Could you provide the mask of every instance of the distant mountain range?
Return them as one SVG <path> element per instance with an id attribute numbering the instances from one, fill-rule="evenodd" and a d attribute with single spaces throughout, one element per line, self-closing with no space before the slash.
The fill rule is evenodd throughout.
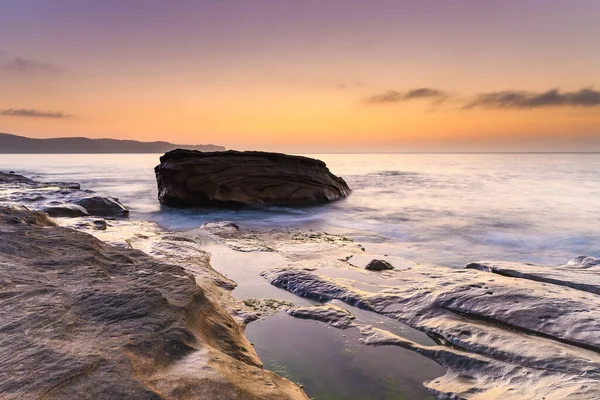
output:
<path id="1" fill-rule="evenodd" d="M 4 133 L 0 133 L 0 154 L 16 154 L 20 153 L 25 154 L 40 154 L 59 153 L 63 154 L 76 153 L 163 153 L 175 149 L 180 148 L 203 151 L 223 151 L 226 147 L 214 145 L 183 145 L 160 141 L 158 142 L 143 142 L 131 140 L 103 139 L 93 139 L 81 137 L 38 139 L 30 138 Z"/>

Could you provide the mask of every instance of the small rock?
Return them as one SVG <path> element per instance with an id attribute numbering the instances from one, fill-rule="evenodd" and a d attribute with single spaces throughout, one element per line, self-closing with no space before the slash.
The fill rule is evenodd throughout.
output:
<path id="1" fill-rule="evenodd" d="M 42 211 L 47 213 L 50 217 L 80 217 L 89 215 L 86 209 L 79 205 L 71 204 L 62 204 L 60 205 L 53 205 L 42 208 Z"/>
<path id="2" fill-rule="evenodd" d="M 86 209 L 90 215 L 99 216 L 126 216 L 129 214 L 129 210 L 115 198 L 109 197 L 94 196 L 80 199 L 74 202 L 78 205 Z"/>
<path id="3" fill-rule="evenodd" d="M 107 224 L 105 220 L 95 220 L 92 222 L 95 229 L 98 230 L 106 230 L 107 228 Z"/>
<path id="4" fill-rule="evenodd" d="M 370 262 L 369 262 L 365 268 L 366 269 L 372 271 L 374 271 L 393 270 L 394 268 L 391 264 L 384 260 L 381 260 L 375 259 Z"/>
<path id="5" fill-rule="evenodd" d="M 205 223 L 201 225 L 200 229 L 212 231 L 239 231 L 239 226 L 229 221 L 220 221 L 218 222 L 213 222 Z"/>

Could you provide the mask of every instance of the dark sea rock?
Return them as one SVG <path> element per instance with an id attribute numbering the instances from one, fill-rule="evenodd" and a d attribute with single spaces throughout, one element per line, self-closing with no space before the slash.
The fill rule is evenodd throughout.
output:
<path id="1" fill-rule="evenodd" d="M 9 205 L 19 205 L 26 203 L 28 208 L 46 212 L 53 217 L 78 217 L 90 215 L 101 217 L 128 217 L 129 211 L 118 199 L 111 197 L 102 197 L 89 190 L 81 190 L 80 184 L 71 182 L 41 182 L 16 174 L 8 174 L 0 172 L 0 204 Z M 1 189 L 9 189 L 4 191 Z"/>
<path id="2" fill-rule="evenodd" d="M 390 263 L 384 260 L 382 260 L 374 259 L 366 265 L 365 269 L 372 271 L 376 271 L 393 270 L 394 268 Z"/>
<path id="3" fill-rule="evenodd" d="M 76 204 L 84 208 L 90 215 L 107 217 L 114 216 L 126 216 L 129 214 L 129 210 L 116 198 L 110 197 L 93 196 L 80 199 L 75 201 Z"/>
<path id="4" fill-rule="evenodd" d="M 106 230 L 107 228 L 107 224 L 105 220 L 94 220 L 92 222 L 94 229 L 99 230 Z"/>
<path id="5" fill-rule="evenodd" d="M 19 175 L 16 174 L 12 171 L 8 173 L 5 173 L 0 171 L 0 183 L 22 183 L 33 184 L 34 182 L 32 179 Z"/>
<path id="6" fill-rule="evenodd" d="M 63 190 L 76 190 L 80 189 L 80 185 L 78 183 L 70 182 L 39 182 L 24 176 L 16 174 L 12 171 L 9 173 L 0 172 L 0 184 L 19 184 L 25 187 L 29 188 L 42 189 L 46 188 L 51 187 L 57 188 Z"/>
<path id="7" fill-rule="evenodd" d="M 85 208 L 75 204 L 65 204 L 61 205 L 53 205 L 47 206 L 42 208 L 41 211 L 46 212 L 49 216 L 54 217 L 80 217 L 89 215 Z"/>
<path id="8" fill-rule="evenodd" d="M 210 296 L 217 289 L 210 285 L 201 288 L 191 274 L 182 267 L 163 263 L 138 250 L 110 246 L 87 234 L 58 226 L 43 213 L 0 206 L 0 398 L 9 400 L 32 399 L 244 399 L 252 400 L 267 399 L 287 400 L 308 399 L 297 386 L 271 372 L 263 370 L 254 350 L 243 334 L 243 330 L 224 307 Z M 208 269 L 209 265 L 205 263 L 199 268 Z"/>
<path id="9" fill-rule="evenodd" d="M 265 205 L 298 206 L 318 204 L 340 199 L 349 195 L 351 191 L 343 179 L 332 174 L 323 162 L 311 158 L 274 153 L 229 151 L 225 152 L 203 152 L 177 149 L 167 153 L 160 158 L 161 163 L 155 168 L 160 204 L 176 207 L 235 207 L 247 205 Z"/>

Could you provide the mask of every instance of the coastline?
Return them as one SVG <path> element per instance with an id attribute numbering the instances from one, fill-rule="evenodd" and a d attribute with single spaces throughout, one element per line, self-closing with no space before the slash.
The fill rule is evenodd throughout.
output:
<path id="1" fill-rule="evenodd" d="M 325 329 L 333 335 L 328 347 L 335 346 L 336 340 L 343 342 L 341 350 L 353 358 L 386 348 L 407 362 L 415 370 L 411 380 L 425 385 L 420 389 L 405 381 L 405 387 L 391 389 L 391 396 L 407 392 L 424 399 L 428 392 L 440 399 L 529 398 L 590 398 L 600 393 L 596 380 L 600 369 L 599 344 L 593 334 L 598 331 L 596 323 L 586 315 L 600 311 L 600 302 L 596 297 L 598 284 L 597 259 L 583 259 L 555 268 L 515 263 L 480 262 L 463 269 L 441 267 L 373 253 L 345 237 L 300 229 L 276 229 L 240 230 L 219 224 L 182 232 L 167 232 L 150 222 L 106 219 L 107 227 L 104 231 L 89 223 L 89 217 L 58 218 L 61 225 L 88 233 L 113 246 L 143 251 L 145 256 L 191 273 L 208 301 L 218 309 L 215 315 L 221 322 L 232 317 L 237 327 L 228 333 L 245 361 L 221 363 L 223 376 L 231 381 L 230 390 L 270 379 L 282 391 L 268 398 L 305 398 L 298 387 L 257 367 L 259 353 L 264 353 L 270 368 L 297 381 L 315 378 L 315 373 L 327 375 L 328 371 L 311 366 L 317 371 L 307 376 L 293 366 L 278 369 L 267 349 L 274 345 L 278 330 L 289 333 L 288 342 L 294 343 L 293 332 L 297 331 L 310 336 L 310 341 L 319 342 Z M 379 257 L 388 259 L 397 270 L 378 273 L 363 270 L 367 261 Z M 226 374 L 233 364 L 238 369 L 254 369 L 239 381 Z M 240 331 L 253 320 L 246 333 L 256 346 L 256 351 Z M 580 286 L 577 276 L 586 272 L 587 286 Z M 223 353 L 210 337 L 203 337 L 208 344 Z M 362 360 L 364 368 L 370 366 L 368 357 Z M 300 352 L 287 357 L 305 358 Z"/>
<path id="2" fill-rule="evenodd" d="M 2 260 L 3 336 L 0 344 L 4 354 L 13 354 L 3 359 L 0 389 L 4 398 L 85 398 L 89 397 L 190 398 L 307 399 L 301 390 L 289 381 L 261 368 L 261 363 L 239 325 L 224 308 L 228 294 L 211 285 L 199 286 L 191 273 L 180 266 L 162 263 L 138 250 L 111 246 L 87 234 L 59 226 L 44 214 L 23 209 L 2 207 L 0 211 L 0 234 L 2 238 Z"/>

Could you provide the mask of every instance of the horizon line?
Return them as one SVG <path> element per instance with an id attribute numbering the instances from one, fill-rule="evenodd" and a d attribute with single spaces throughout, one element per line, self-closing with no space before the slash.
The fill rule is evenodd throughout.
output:
<path id="1" fill-rule="evenodd" d="M 405 151 L 383 152 L 370 152 L 365 152 L 291 152 L 287 154 L 299 154 L 303 155 L 310 154 L 338 154 L 342 155 L 345 154 L 351 155 L 349 154 L 600 154 L 600 151 L 451 151 L 447 152 L 439 151 Z M 17 152 L 4 153 L 0 150 L 0 154 L 5 155 L 51 155 L 55 154 L 66 155 L 73 155 L 88 154 L 103 155 L 118 154 L 122 155 L 133 154 L 162 154 L 164 153 L 146 152 L 110 152 L 106 153 L 96 152 L 79 152 L 75 153 L 71 152 L 54 152 L 50 153 L 28 152 L 21 153 Z M 262 151 L 264 150 L 236 150 L 238 151 Z M 264 151 L 267 152 L 280 153 L 279 151 Z M 236 149 L 227 149 L 223 151 L 235 150 Z"/>

